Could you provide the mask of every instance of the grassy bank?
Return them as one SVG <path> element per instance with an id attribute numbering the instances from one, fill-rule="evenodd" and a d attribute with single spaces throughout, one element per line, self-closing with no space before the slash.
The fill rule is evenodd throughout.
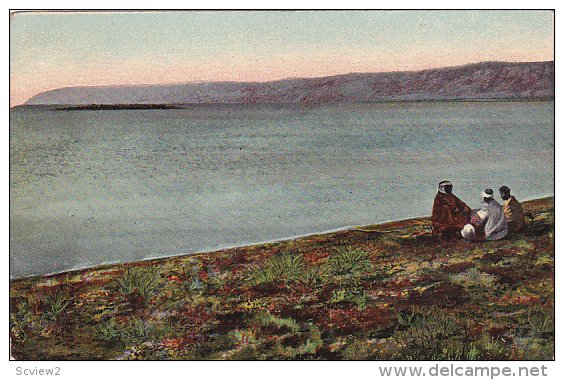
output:
<path id="1" fill-rule="evenodd" d="M 429 219 L 416 219 L 383 224 L 376 228 L 379 232 L 342 231 L 281 242 L 224 250 L 216 252 L 104 267 L 51 276 L 12 281 L 10 285 L 10 310 L 12 355 L 18 359 L 422 359 L 552 359 L 554 352 L 554 199 L 548 198 L 524 203 L 524 209 L 533 215 L 523 232 L 498 242 L 470 243 L 461 240 L 441 241 L 431 236 L 410 237 L 411 233 L 430 227 Z"/>

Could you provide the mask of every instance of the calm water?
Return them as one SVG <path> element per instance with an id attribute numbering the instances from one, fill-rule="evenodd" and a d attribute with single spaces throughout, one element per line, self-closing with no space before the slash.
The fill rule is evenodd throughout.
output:
<path id="1" fill-rule="evenodd" d="M 497 102 L 463 103 L 424 103 L 355 104 L 310 106 L 201 106 L 180 110 L 59 111 L 17 109 L 10 112 L 10 261 L 12 277 L 50 273 L 100 264 L 187 253 L 312 233 L 350 226 L 430 214 L 437 183 L 446 178 L 454 182 L 454 192 L 472 207 L 479 207 L 481 189 L 509 185 L 519 200 L 553 195 L 554 102 Z"/>

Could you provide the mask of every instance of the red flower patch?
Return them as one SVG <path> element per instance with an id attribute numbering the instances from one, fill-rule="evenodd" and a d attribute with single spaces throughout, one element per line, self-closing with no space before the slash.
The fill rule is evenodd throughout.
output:
<path id="1" fill-rule="evenodd" d="M 176 283 L 179 284 L 183 283 L 183 280 L 179 277 L 175 275 L 172 275 L 168 277 L 168 281 L 172 283 Z"/>
<path id="2" fill-rule="evenodd" d="M 168 338 L 164 338 L 160 343 L 160 347 L 167 349 L 177 349 L 181 348 L 184 344 L 184 342 L 182 339 L 174 338 L 170 339 Z"/>
<path id="3" fill-rule="evenodd" d="M 204 281 L 208 279 L 209 277 L 209 275 L 207 271 L 205 270 L 200 270 L 198 273 L 199 276 L 202 281 Z"/>
<path id="4" fill-rule="evenodd" d="M 323 251 L 315 250 L 314 251 L 310 251 L 303 254 L 303 258 L 306 263 L 310 263 L 311 264 L 316 265 L 320 263 L 330 256 L 330 253 L 324 250 Z"/>
<path id="5" fill-rule="evenodd" d="M 374 306 L 368 306 L 365 310 L 361 311 L 355 308 L 345 309 L 330 309 L 325 313 L 318 315 L 316 322 L 320 327 L 337 330 L 343 334 L 348 334 L 360 331 L 373 330 L 384 330 L 394 326 L 395 321 L 395 317 L 389 309 L 385 309 Z"/>
<path id="6" fill-rule="evenodd" d="M 538 303 L 540 299 L 538 296 L 532 295 L 513 295 L 507 294 L 497 300 L 497 303 L 508 305 L 528 305 Z"/>

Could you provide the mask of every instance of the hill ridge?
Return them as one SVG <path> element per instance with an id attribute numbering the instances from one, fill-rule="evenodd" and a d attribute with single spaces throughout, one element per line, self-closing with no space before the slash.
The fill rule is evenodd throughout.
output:
<path id="1" fill-rule="evenodd" d="M 310 78 L 288 78 L 264 82 L 236 82 L 232 81 L 165 84 L 82 86 L 65 87 L 40 93 L 27 101 L 25 105 L 77 105 L 170 104 L 318 103 L 334 102 L 415 100 L 498 99 L 522 99 L 549 98 L 554 96 L 554 61 L 528 62 L 507 62 L 489 61 L 478 63 L 421 70 L 367 73 L 352 73 Z"/>

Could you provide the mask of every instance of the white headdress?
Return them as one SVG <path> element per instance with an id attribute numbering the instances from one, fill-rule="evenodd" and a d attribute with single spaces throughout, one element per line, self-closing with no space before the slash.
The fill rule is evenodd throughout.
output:
<path id="1" fill-rule="evenodd" d="M 493 190 L 489 189 L 485 189 L 481 194 L 481 195 L 483 198 L 492 199 L 493 197 Z"/>
<path id="2" fill-rule="evenodd" d="M 446 194 L 445 189 L 446 186 L 452 186 L 452 183 L 450 181 L 444 180 L 446 181 L 441 181 L 438 186 L 438 191 L 441 193 Z"/>

